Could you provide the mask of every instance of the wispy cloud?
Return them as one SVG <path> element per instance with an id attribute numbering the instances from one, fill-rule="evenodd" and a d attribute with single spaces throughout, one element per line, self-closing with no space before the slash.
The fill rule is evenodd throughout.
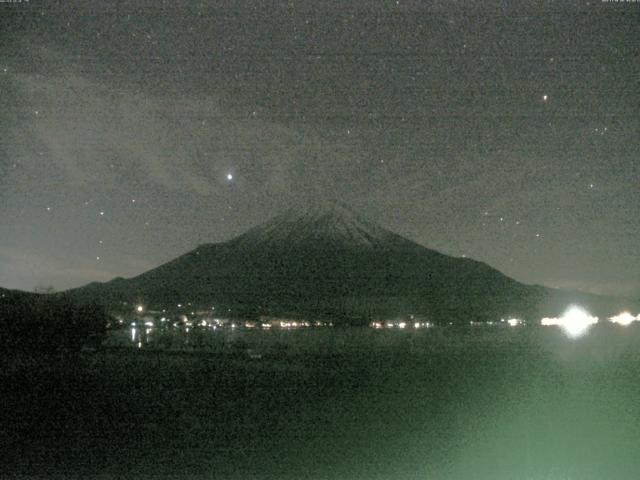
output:
<path id="1" fill-rule="evenodd" d="M 17 160 L 31 171 L 32 176 L 49 175 L 54 168 L 61 179 L 71 185 L 118 184 L 151 184 L 168 190 L 207 195 L 218 192 L 230 170 L 253 171 L 252 187 L 278 194 L 309 188 L 325 179 L 333 181 L 342 168 L 349 168 L 354 151 L 325 140 L 311 129 L 295 128 L 260 118 L 257 112 L 233 111 L 222 105 L 219 94 L 214 92 L 209 95 L 156 95 L 115 86 L 84 76 L 69 62 L 54 75 L 43 76 L 36 73 L 15 73 L 10 76 L 16 97 L 23 99 L 10 124 L 11 141 L 7 145 L 9 157 Z M 48 62 L 64 63 L 59 54 L 49 49 L 41 49 L 39 54 Z"/>

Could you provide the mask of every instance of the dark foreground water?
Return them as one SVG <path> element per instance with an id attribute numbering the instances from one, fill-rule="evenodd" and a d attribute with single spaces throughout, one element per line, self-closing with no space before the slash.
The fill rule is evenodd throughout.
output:
<path id="1" fill-rule="evenodd" d="M 640 329 L 634 327 L 596 327 L 584 338 L 569 340 L 557 329 L 436 329 L 422 332 L 322 329 L 303 332 L 252 334 L 239 342 L 237 332 L 232 343 L 243 347 L 173 352 L 136 349 L 86 353 L 73 360 L 5 361 L 1 374 L 0 473 L 1 478 L 148 478 L 203 479 L 219 478 L 266 479 L 422 479 L 541 480 L 638 479 L 640 474 Z M 259 353 L 263 358 L 248 358 L 246 348 Z"/>

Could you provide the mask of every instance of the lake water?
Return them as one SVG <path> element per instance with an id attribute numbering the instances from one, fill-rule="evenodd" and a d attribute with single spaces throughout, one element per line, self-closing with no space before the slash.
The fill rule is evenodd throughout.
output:
<path id="1" fill-rule="evenodd" d="M 231 478 L 390 479 L 567 480 L 637 479 L 640 468 L 640 328 L 596 325 L 586 336 L 570 340 L 557 328 L 438 328 L 413 331 L 326 328 L 276 331 L 171 331 L 169 341 L 146 331 L 139 339 L 127 329 L 114 333 L 108 344 L 130 348 L 88 354 L 72 365 L 55 365 L 5 374 L 1 437 L 7 474 L 95 478 Z"/>

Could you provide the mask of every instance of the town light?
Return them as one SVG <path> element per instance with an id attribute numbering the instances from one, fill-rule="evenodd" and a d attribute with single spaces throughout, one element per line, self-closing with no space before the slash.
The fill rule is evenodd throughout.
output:
<path id="1" fill-rule="evenodd" d="M 635 317 L 628 312 L 624 312 L 620 314 L 615 316 L 614 316 L 609 319 L 612 323 L 616 323 L 623 326 L 626 326 L 635 321 L 636 321 L 636 317 Z"/>
<path id="2" fill-rule="evenodd" d="M 572 306 L 559 318 L 544 318 L 540 321 L 542 325 L 557 325 L 561 327 L 567 336 L 571 338 L 576 338 L 585 334 L 592 325 L 598 322 L 598 318 L 592 316 L 582 308 L 577 306 Z"/>

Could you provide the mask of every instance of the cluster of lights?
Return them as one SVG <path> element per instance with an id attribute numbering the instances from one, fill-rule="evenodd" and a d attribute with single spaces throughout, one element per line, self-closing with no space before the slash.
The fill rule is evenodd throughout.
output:
<path id="1" fill-rule="evenodd" d="M 233 329 L 240 327 L 247 329 L 253 329 L 260 328 L 265 330 L 277 327 L 285 329 L 298 328 L 316 327 L 333 326 L 333 323 L 328 323 L 319 321 L 313 322 L 305 321 L 282 320 L 276 323 L 254 321 L 232 322 L 226 319 L 215 318 L 213 319 L 202 319 L 198 321 L 192 320 L 186 315 L 181 315 L 179 319 L 173 323 L 174 328 L 189 327 L 209 327 L 215 329 L 227 326 Z M 143 323 L 147 327 L 152 328 L 156 326 L 154 320 L 148 320 Z M 163 324 L 170 321 L 167 317 L 163 317 L 159 320 Z M 133 330 L 137 326 L 135 321 L 130 324 Z"/>
<path id="2" fill-rule="evenodd" d="M 404 321 L 388 321 L 384 322 L 376 321 L 372 321 L 369 326 L 374 329 L 405 329 L 411 326 L 415 329 L 425 328 L 429 328 L 433 326 L 433 324 L 429 322 L 424 322 L 414 321 L 413 323 Z"/>
<path id="3" fill-rule="evenodd" d="M 279 326 L 282 328 L 299 328 L 310 327 L 311 323 L 307 321 L 280 321 Z"/>
<path id="4" fill-rule="evenodd" d="M 190 320 L 186 315 L 182 315 L 179 321 L 172 324 L 177 328 L 194 326 L 217 328 L 227 325 L 234 329 L 240 326 L 249 329 L 260 328 L 266 330 L 275 326 L 283 329 L 332 326 L 332 323 L 317 321 L 312 323 L 305 320 L 280 320 L 276 322 L 258 321 L 246 321 L 242 323 L 230 322 L 218 318 L 210 319 L 203 319 L 196 323 Z M 593 324 L 598 323 L 598 317 L 592 316 L 580 306 L 572 306 L 560 317 L 546 317 L 541 319 L 540 324 L 544 326 L 559 326 L 570 338 L 576 338 L 585 334 Z M 405 329 L 409 327 L 416 329 L 434 327 L 431 322 L 414 321 L 413 314 L 410 321 L 372 321 L 369 326 L 375 329 Z M 623 312 L 609 318 L 609 322 L 623 326 L 627 326 L 636 321 L 640 321 L 640 315 L 634 316 L 628 312 Z M 518 318 L 502 319 L 498 322 L 470 322 L 471 325 L 483 325 L 506 324 L 512 327 L 523 325 L 524 321 Z M 155 325 L 154 320 L 145 320 L 144 325 L 148 334 Z M 132 342 L 137 336 L 136 322 L 131 322 L 131 329 Z M 145 307 L 137 304 L 135 308 L 136 313 L 141 314 L 145 312 Z M 165 316 L 160 319 L 161 324 L 170 320 Z M 123 319 L 119 319 L 119 323 L 123 323 Z M 182 308 L 182 303 L 177 305 Z"/>
<path id="5" fill-rule="evenodd" d="M 569 337 L 574 338 L 581 336 L 587 332 L 591 326 L 599 322 L 598 317 L 592 316 L 582 308 L 576 306 L 572 306 L 566 311 L 562 317 L 544 318 L 540 321 L 542 326 L 560 326 Z M 623 326 L 627 326 L 636 321 L 640 321 L 640 314 L 635 317 L 628 312 L 623 312 L 609 318 L 609 322 Z"/>

